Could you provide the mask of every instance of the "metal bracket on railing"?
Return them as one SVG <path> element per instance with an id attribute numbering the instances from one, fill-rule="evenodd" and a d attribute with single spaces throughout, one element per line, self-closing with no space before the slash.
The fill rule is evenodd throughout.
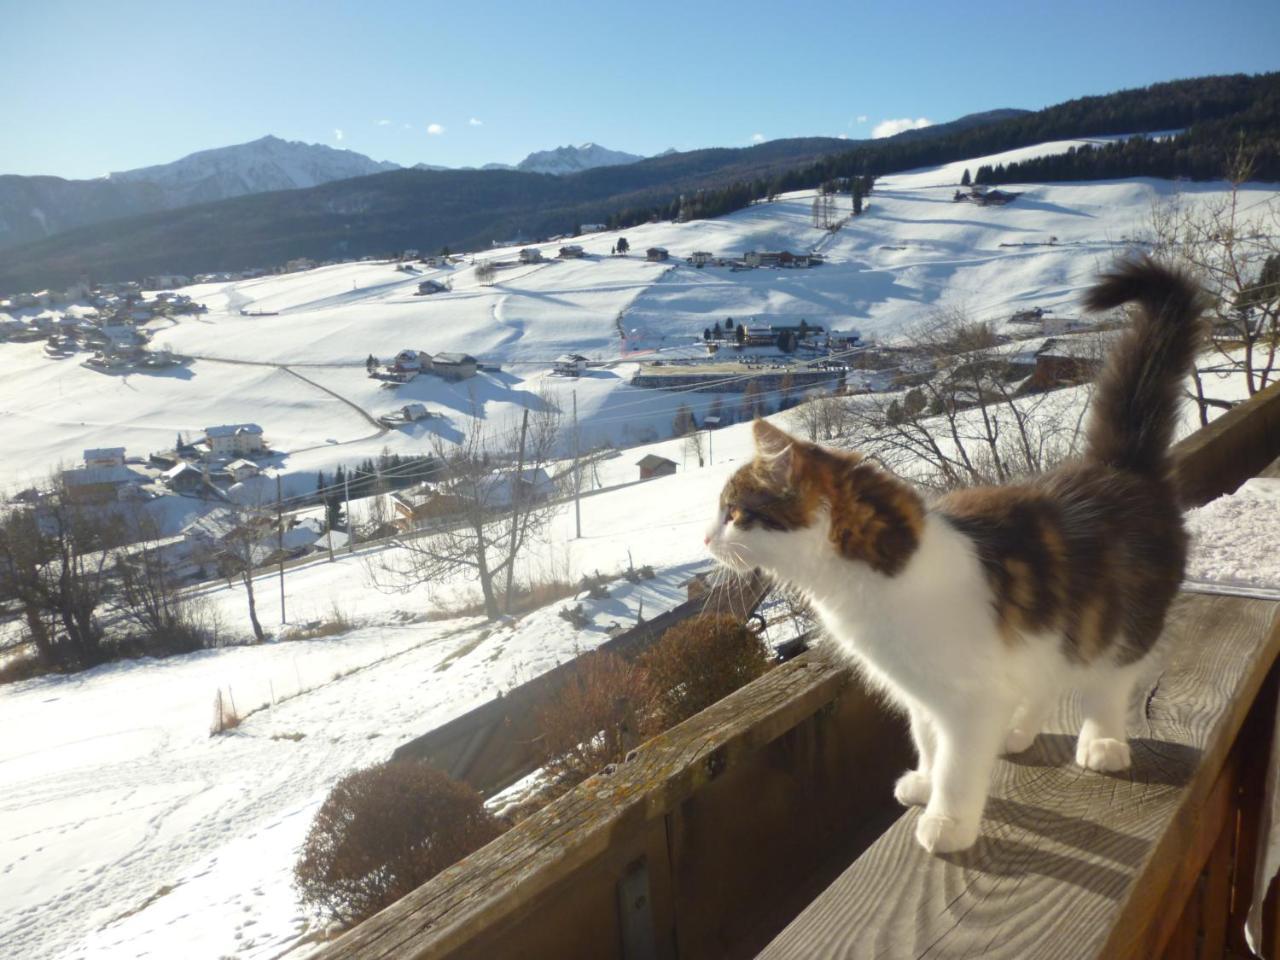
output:
<path id="1" fill-rule="evenodd" d="M 650 884 L 646 858 L 642 857 L 629 865 L 617 885 L 617 893 L 622 945 L 622 960 L 657 960 L 657 951 L 652 912 Z"/>

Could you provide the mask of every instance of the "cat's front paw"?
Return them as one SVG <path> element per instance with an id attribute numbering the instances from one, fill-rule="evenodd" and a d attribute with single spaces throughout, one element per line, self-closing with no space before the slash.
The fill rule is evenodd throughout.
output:
<path id="1" fill-rule="evenodd" d="M 923 813 L 917 823 L 916 834 L 917 840 L 926 851 L 939 854 L 960 851 L 971 847 L 976 841 L 979 834 L 979 822 L 964 823 L 954 818 L 935 814 Z"/>
<path id="2" fill-rule="evenodd" d="M 926 805 L 930 798 L 932 790 L 931 780 L 929 776 L 918 771 L 913 770 L 902 775 L 896 782 L 894 790 L 895 797 L 903 806 Z"/>
<path id="3" fill-rule="evenodd" d="M 1132 763 L 1129 745 L 1122 741 L 1110 738 L 1085 739 L 1081 738 L 1077 743 L 1076 760 L 1077 764 L 1084 768 L 1101 772 L 1114 772 L 1128 769 Z"/>

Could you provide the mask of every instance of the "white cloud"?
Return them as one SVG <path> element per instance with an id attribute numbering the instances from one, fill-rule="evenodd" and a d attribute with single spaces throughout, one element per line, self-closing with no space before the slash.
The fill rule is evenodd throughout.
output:
<path id="1" fill-rule="evenodd" d="M 843 133 L 838 134 L 838 139 L 840 139 L 844 140 L 848 139 L 848 135 L 849 134 L 841 132 Z"/>
<path id="2" fill-rule="evenodd" d="M 933 124 L 928 118 L 921 117 L 914 120 L 910 118 L 892 119 L 882 121 L 875 126 L 872 131 L 872 138 L 880 138 L 892 136 L 909 130 L 925 128 Z"/>
<path id="3" fill-rule="evenodd" d="M 333 132 L 334 138 L 336 141 L 340 141 L 344 140 L 345 135 L 343 129 L 335 128 Z"/>
<path id="4" fill-rule="evenodd" d="M 432 123 L 427 126 L 428 135 L 442 135 L 445 131 L 445 127 L 438 123 Z"/>
<path id="5" fill-rule="evenodd" d="M 865 124 L 869 119 L 867 115 L 857 115 L 856 122 L 860 124 Z"/>
<path id="6" fill-rule="evenodd" d="M 475 117 L 471 117 L 468 121 L 468 125 L 474 127 L 482 126 L 483 122 Z"/>
<path id="7" fill-rule="evenodd" d="M 757 143 L 761 143 L 765 142 L 765 136 L 761 133 L 758 132 L 753 134 L 751 138 L 752 142 Z"/>
<path id="8" fill-rule="evenodd" d="M 375 122 L 379 126 L 388 126 L 393 122 L 388 119 L 381 119 Z"/>

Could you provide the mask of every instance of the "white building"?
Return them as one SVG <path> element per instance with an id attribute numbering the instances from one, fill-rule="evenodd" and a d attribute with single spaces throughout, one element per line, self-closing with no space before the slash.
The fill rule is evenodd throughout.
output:
<path id="1" fill-rule="evenodd" d="M 260 472 L 258 465 L 250 461 L 243 459 L 236 459 L 227 465 L 226 470 L 234 482 L 239 483 L 258 475 Z"/>
<path id="2" fill-rule="evenodd" d="M 535 263 L 543 261 L 541 249 L 529 247 L 521 250 L 519 254 L 520 261 L 523 263 Z"/>
<path id="3" fill-rule="evenodd" d="M 95 448 L 83 450 L 84 467 L 91 469 L 100 468 L 125 467 L 125 448 Z"/>
<path id="4" fill-rule="evenodd" d="M 264 449 L 263 431 L 260 425 L 249 423 L 214 426 L 205 428 L 205 438 L 211 453 L 216 456 L 230 456 L 241 457 L 260 452 Z"/>

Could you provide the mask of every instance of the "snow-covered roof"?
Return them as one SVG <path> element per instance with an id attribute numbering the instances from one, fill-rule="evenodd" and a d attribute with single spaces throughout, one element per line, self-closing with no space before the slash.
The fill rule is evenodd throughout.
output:
<path id="1" fill-rule="evenodd" d="M 63 483 L 71 487 L 89 485 L 125 483 L 139 479 L 134 473 L 122 466 L 93 468 L 76 468 L 64 470 L 61 475 Z"/>
<path id="2" fill-rule="evenodd" d="M 125 447 L 113 447 L 111 448 L 92 448 L 83 450 L 83 457 L 85 461 L 96 459 L 123 459 L 125 455 Z"/>
<path id="3" fill-rule="evenodd" d="M 241 458 L 229 462 L 226 467 L 227 470 L 233 472 L 247 468 L 258 470 L 257 463 Z"/>
<path id="4" fill-rule="evenodd" d="M 676 466 L 675 461 L 652 453 L 647 455 L 637 462 L 637 466 L 646 469 L 651 469 L 666 465 Z"/>
<path id="5" fill-rule="evenodd" d="M 164 479 L 169 480 L 176 479 L 186 473 L 199 474 L 202 472 L 190 463 L 183 461 L 170 468 L 163 473 Z"/>
<path id="6" fill-rule="evenodd" d="M 438 365 L 442 364 L 447 365 L 458 365 L 468 363 L 477 363 L 476 358 L 468 354 L 447 352 L 435 354 L 434 363 Z"/>
<path id="7" fill-rule="evenodd" d="M 259 425 L 252 423 L 236 424 L 213 426 L 205 428 L 205 435 L 210 438 L 233 436 L 242 434 L 260 435 L 264 432 Z"/>

